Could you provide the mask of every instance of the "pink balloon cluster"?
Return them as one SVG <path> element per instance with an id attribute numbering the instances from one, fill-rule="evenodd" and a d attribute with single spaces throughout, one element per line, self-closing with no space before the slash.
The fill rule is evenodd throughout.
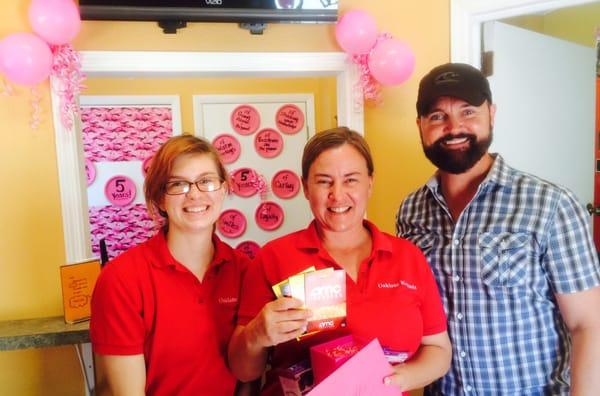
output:
<path id="1" fill-rule="evenodd" d="M 79 31 L 81 23 L 79 12 L 77 6 L 73 0 L 32 0 L 28 11 L 29 21 L 35 33 L 24 32 L 14 33 L 7 36 L 0 42 L 0 71 L 11 81 L 18 84 L 34 86 L 48 77 L 52 68 L 53 55 L 50 46 L 60 46 L 68 43 L 76 36 Z"/>
<path id="2" fill-rule="evenodd" d="M 388 35 L 381 35 L 378 31 L 375 20 L 372 16 L 362 10 L 352 10 L 344 14 L 336 25 L 335 32 L 337 42 L 344 51 L 360 61 L 366 54 L 366 59 L 370 73 L 374 79 L 383 85 L 395 85 L 406 81 L 411 75 L 414 69 L 415 59 L 414 53 L 407 44 Z"/>

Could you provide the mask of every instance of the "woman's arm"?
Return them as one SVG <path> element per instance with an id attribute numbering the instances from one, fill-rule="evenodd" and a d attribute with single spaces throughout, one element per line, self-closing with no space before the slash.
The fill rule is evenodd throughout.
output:
<path id="1" fill-rule="evenodd" d="M 143 354 L 135 355 L 103 355 L 95 354 L 95 358 L 97 381 L 96 395 L 101 396 L 144 396 L 146 378 L 145 363 Z"/>
<path id="2" fill-rule="evenodd" d="M 448 371 L 451 362 L 452 350 L 448 335 L 446 331 L 429 336 L 422 337 L 421 345 L 414 356 L 406 363 L 400 364 L 393 367 L 394 374 L 385 378 L 385 383 L 398 386 L 403 391 L 407 391 L 424 387 L 442 376 Z"/>
<path id="3" fill-rule="evenodd" d="M 308 323 L 307 320 L 310 315 L 310 311 L 301 308 L 303 302 L 294 298 L 282 297 L 265 305 L 258 315 L 245 326 L 240 325 L 236 327 L 229 343 L 228 356 L 230 368 L 236 377 L 242 381 L 251 381 L 261 376 L 265 368 L 267 360 L 269 347 L 294 339 L 304 332 Z"/>

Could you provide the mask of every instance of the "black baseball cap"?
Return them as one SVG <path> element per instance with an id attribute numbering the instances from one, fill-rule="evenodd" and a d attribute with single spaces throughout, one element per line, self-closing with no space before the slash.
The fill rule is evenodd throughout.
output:
<path id="1" fill-rule="evenodd" d="M 492 98 L 488 80 L 481 71 L 470 65 L 462 63 L 447 63 L 434 68 L 426 75 L 422 79 L 419 85 L 418 97 L 416 105 L 417 113 L 420 116 L 426 115 L 438 97 L 444 96 L 455 97 L 463 100 L 474 106 L 479 106 L 487 99 L 491 104 Z"/>

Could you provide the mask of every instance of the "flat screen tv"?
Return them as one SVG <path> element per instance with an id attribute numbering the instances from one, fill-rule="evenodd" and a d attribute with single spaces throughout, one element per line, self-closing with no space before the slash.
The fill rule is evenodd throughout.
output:
<path id="1" fill-rule="evenodd" d="M 334 23 L 337 19 L 338 0 L 333 0 L 80 0 L 79 4 L 82 20 L 118 20 L 141 21 L 176 22 L 182 23 L 184 27 L 186 22 L 234 22 L 252 24 L 260 24 L 277 22 L 300 23 Z"/>

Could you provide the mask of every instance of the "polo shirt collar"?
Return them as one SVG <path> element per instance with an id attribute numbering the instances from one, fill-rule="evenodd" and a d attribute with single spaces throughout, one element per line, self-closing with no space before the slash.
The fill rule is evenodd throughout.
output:
<path id="1" fill-rule="evenodd" d="M 183 267 L 183 265 L 174 258 L 169 250 L 166 238 L 166 233 L 164 229 L 161 229 L 158 233 L 147 242 L 149 247 L 150 255 L 149 259 L 153 266 L 160 268 L 164 268 L 168 267 L 175 268 Z M 215 254 L 209 266 L 209 268 L 221 265 L 227 262 L 233 261 L 233 251 L 213 232 L 212 239 L 215 249 Z"/>
<path id="2" fill-rule="evenodd" d="M 318 235 L 316 223 L 314 219 L 305 230 L 299 234 L 297 244 L 300 249 L 305 249 L 319 251 L 324 250 L 322 243 Z M 382 251 L 392 252 L 392 243 L 373 223 L 365 219 L 363 223 L 370 232 L 372 239 L 373 246 L 372 249 L 373 252 Z"/>

